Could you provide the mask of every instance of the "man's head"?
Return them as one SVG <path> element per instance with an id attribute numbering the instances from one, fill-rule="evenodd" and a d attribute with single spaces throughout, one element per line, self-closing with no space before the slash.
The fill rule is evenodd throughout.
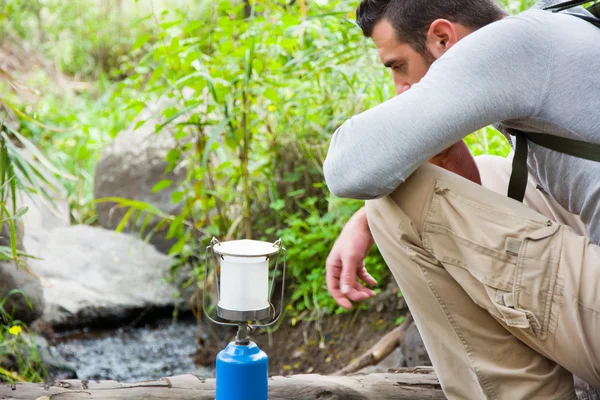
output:
<path id="1" fill-rule="evenodd" d="M 460 39 L 479 28 L 503 18 L 507 14 L 492 0 L 362 0 L 357 9 L 357 22 L 366 36 L 373 38 L 383 64 L 392 69 L 397 93 L 402 93 L 424 76 L 432 62 L 440 57 Z"/>

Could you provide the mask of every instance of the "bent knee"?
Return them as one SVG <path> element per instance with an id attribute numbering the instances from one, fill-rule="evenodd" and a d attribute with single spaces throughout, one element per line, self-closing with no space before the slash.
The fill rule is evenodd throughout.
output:
<path id="1" fill-rule="evenodd" d="M 379 223 L 386 223 L 386 217 L 393 213 L 401 213 L 403 217 L 408 219 L 413 223 L 416 230 L 421 234 L 426 213 L 431 204 L 432 195 L 436 180 L 442 178 L 448 178 L 448 174 L 458 177 L 458 176 L 432 164 L 426 163 L 410 175 L 408 179 L 389 195 L 379 199 L 370 200 L 366 202 L 367 217 L 371 224 Z"/>

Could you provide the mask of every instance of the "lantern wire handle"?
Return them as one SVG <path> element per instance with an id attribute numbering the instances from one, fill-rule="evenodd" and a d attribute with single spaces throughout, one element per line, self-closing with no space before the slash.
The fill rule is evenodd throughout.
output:
<path id="1" fill-rule="evenodd" d="M 277 272 L 279 265 L 280 256 L 282 248 L 283 248 L 281 239 L 278 239 L 277 241 L 273 243 L 273 246 L 279 248 L 279 251 L 277 253 L 276 264 L 271 283 L 271 286 L 269 294 L 269 303 L 271 303 L 273 293 L 275 284 L 275 280 Z M 268 261 L 268 256 L 267 259 Z"/>
<path id="2" fill-rule="evenodd" d="M 276 273 L 278 267 L 279 257 L 282 250 L 284 255 L 284 260 L 282 272 L 281 299 L 280 297 L 280 311 L 277 316 L 274 320 L 267 324 L 262 324 L 248 325 L 252 328 L 264 328 L 269 327 L 275 324 L 280 318 L 283 313 L 284 298 L 285 290 L 285 280 L 287 260 L 287 250 L 282 245 L 280 240 L 274 243 L 278 243 L 280 248 L 277 259 L 277 264 L 276 268 L 274 272 L 273 281 L 271 288 L 271 291 L 269 299 L 270 304 L 275 308 L 271 301 Z"/>
<path id="3" fill-rule="evenodd" d="M 209 320 L 214 323 L 219 325 L 230 326 L 239 326 L 238 324 L 219 321 L 212 318 L 207 310 L 206 305 L 207 289 L 208 265 L 208 257 L 209 249 L 212 254 L 214 259 L 214 255 L 213 248 L 214 244 L 220 242 L 215 238 L 211 239 L 211 244 L 206 247 L 205 256 L 205 269 L 204 280 L 203 287 L 204 285 L 203 294 L 203 309 L 204 313 Z M 217 287 L 217 297 L 219 297 L 219 287 L 218 278 L 216 270 L 216 263 L 215 266 L 215 279 Z"/>
<path id="4" fill-rule="evenodd" d="M 276 310 L 272 300 L 277 272 L 279 268 L 279 262 L 282 250 L 284 255 L 284 261 L 282 271 L 282 279 L 280 305 L 280 310 L 277 316 L 274 320 L 267 324 L 230 323 L 216 320 L 212 318 L 208 312 L 206 305 L 207 291 L 207 281 L 209 266 L 209 251 L 215 264 L 215 281 L 217 292 L 217 300 L 220 296 L 219 289 L 219 281 L 218 274 L 216 270 L 217 260 L 214 250 L 214 246 L 222 244 L 214 236 L 210 243 L 206 248 L 205 255 L 205 267 L 203 297 L 203 311 L 207 318 L 212 322 L 219 325 L 238 327 L 239 340 L 244 341 L 244 337 L 248 335 L 248 331 L 252 331 L 255 328 L 265 328 L 274 325 L 280 318 L 283 312 L 285 288 L 285 281 L 287 261 L 287 250 L 283 246 L 281 238 L 272 244 L 274 247 L 278 247 L 279 251 L 277 252 L 276 265 L 271 283 L 271 287 L 269 293 L 269 304 L 272 308 L 275 315 Z M 270 258 L 267 255 L 267 260 Z"/>
<path id="5" fill-rule="evenodd" d="M 211 248 L 212 259 L 214 263 L 214 267 L 215 279 L 217 298 L 217 302 L 220 302 L 220 283 L 218 274 L 217 269 L 217 258 L 214 251 L 214 246 L 217 245 L 221 245 L 221 244 L 216 237 L 213 237 L 211 241 L 210 250 Z M 224 260 L 223 256 L 219 256 L 223 259 Z"/>

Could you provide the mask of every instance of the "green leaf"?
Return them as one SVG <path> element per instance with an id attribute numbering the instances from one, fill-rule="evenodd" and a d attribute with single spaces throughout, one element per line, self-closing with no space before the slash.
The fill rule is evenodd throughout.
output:
<path id="1" fill-rule="evenodd" d="M 178 24 L 182 22 L 180 20 L 176 20 L 174 21 L 164 22 L 159 24 L 160 27 L 164 30 L 166 30 L 177 25 Z"/>
<path id="2" fill-rule="evenodd" d="M 126 213 L 125 213 L 118 226 L 116 227 L 115 232 L 118 233 L 122 231 L 125 227 L 131 216 L 136 209 L 134 208 L 129 208 Z"/>
<path id="3" fill-rule="evenodd" d="M 272 102 L 274 103 L 279 101 L 279 95 L 276 90 L 275 90 L 272 88 L 268 88 L 264 91 L 263 96 L 268 99 Z"/>
<path id="4" fill-rule="evenodd" d="M 219 79 L 215 79 L 209 74 L 202 72 L 199 71 L 192 73 L 183 77 L 175 82 L 174 86 L 178 87 L 189 80 L 196 77 L 200 77 L 204 79 L 208 83 L 211 95 L 215 103 L 219 103 L 219 98 L 216 84 L 217 82 L 226 86 L 230 86 L 229 82 Z"/>
<path id="5" fill-rule="evenodd" d="M 194 103 L 189 105 L 181 110 L 177 112 L 166 120 L 164 123 L 157 125 L 156 129 L 156 133 L 160 132 L 165 126 L 169 124 L 177 118 L 185 113 L 198 107 L 201 103 L 202 102 L 196 102 Z"/>
<path id="6" fill-rule="evenodd" d="M 9 227 L 9 232 L 10 238 L 9 238 L 12 257 L 13 259 L 17 260 L 17 246 L 16 241 L 17 235 L 15 226 L 12 219 L 10 218 L 5 220 Z M 4 214 L 6 215 L 10 215 L 10 214 L 4 203 L 0 203 L 0 207 L 2 208 Z"/>
<path id="7" fill-rule="evenodd" d="M 26 206 L 24 206 L 20 208 L 14 216 L 13 218 L 16 219 L 20 218 L 28 211 L 28 207 Z"/>
<path id="8" fill-rule="evenodd" d="M 173 182 L 170 180 L 165 180 L 162 180 L 155 184 L 151 191 L 153 193 L 160 191 L 171 186 Z"/>
<path id="9" fill-rule="evenodd" d="M 112 203 L 116 203 L 123 207 L 133 207 L 140 210 L 161 218 L 169 218 L 170 216 L 156 207 L 148 203 L 141 201 L 128 199 L 117 197 L 106 197 L 104 198 L 100 198 L 93 201 L 94 204 L 105 203 L 107 202 Z"/>
<path id="10" fill-rule="evenodd" d="M 154 70 L 148 82 L 148 85 L 152 85 L 160 78 L 165 74 L 165 65 L 161 65 L 154 69 Z"/>
<path id="11" fill-rule="evenodd" d="M 180 191 L 176 191 L 171 193 L 172 202 L 175 204 L 176 204 L 182 201 L 184 197 L 184 192 Z"/>
<path id="12" fill-rule="evenodd" d="M 146 120 L 141 120 L 137 121 L 133 129 L 134 131 L 138 129 L 140 127 L 146 123 Z"/>
<path id="13" fill-rule="evenodd" d="M 146 34 L 147 35 L 143 35 L 139 36 L 133 45 L 131 49 L 131 51 L 134 51 L 140 48 L 150 39 L 150 35 Z"/>
<path id="14" fill-rule="evenodd" d="M 304 188 L 287 193 L 288 197 L 293 197 L 304 194 L 305 192 Z"/>
<path id="15" fill-rule="evenodd" d="M 285 206 L 285 202 L 283 199 L 279 199 L 275 201 L 270 203 L 269 206 L 272 209 L 276 211 L 278 211 L 284 208 Z"/>
<path id="16" fill-rule="evenodd" d="M 192 32 L 197 30 L 203 26 L 203 22 L 198 20 L 194 20 L 189 23 L 188 23 L 184 29 L 184 33 L 188 33 L 186 34 L 192 33 Z"/>
<path id="17" fill-rule="evenodd" d="M 57 169 L 42 153 L 33 143 L 18 132 L 8 127 L 8 129 L 11 133 L 16 136 L 19 141 L 30 151 L 43 166 L 51 172 L 55 174 L 71 180 L 76 180 L 76 177 L 65 173 Z M 47 184 L 51 184 L 50 183 L 46 181 Z"/>

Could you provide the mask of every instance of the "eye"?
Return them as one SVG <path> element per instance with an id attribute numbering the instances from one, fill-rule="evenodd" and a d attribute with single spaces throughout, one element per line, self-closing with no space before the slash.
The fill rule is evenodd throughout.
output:
<path id="1" fill-rule="evenodd" d="M 401 72 L 404 68 L 405 63 L 400 63 L 402 64 L 396 64 L 392 66 L 392 70 L 399 72 Z"/>

